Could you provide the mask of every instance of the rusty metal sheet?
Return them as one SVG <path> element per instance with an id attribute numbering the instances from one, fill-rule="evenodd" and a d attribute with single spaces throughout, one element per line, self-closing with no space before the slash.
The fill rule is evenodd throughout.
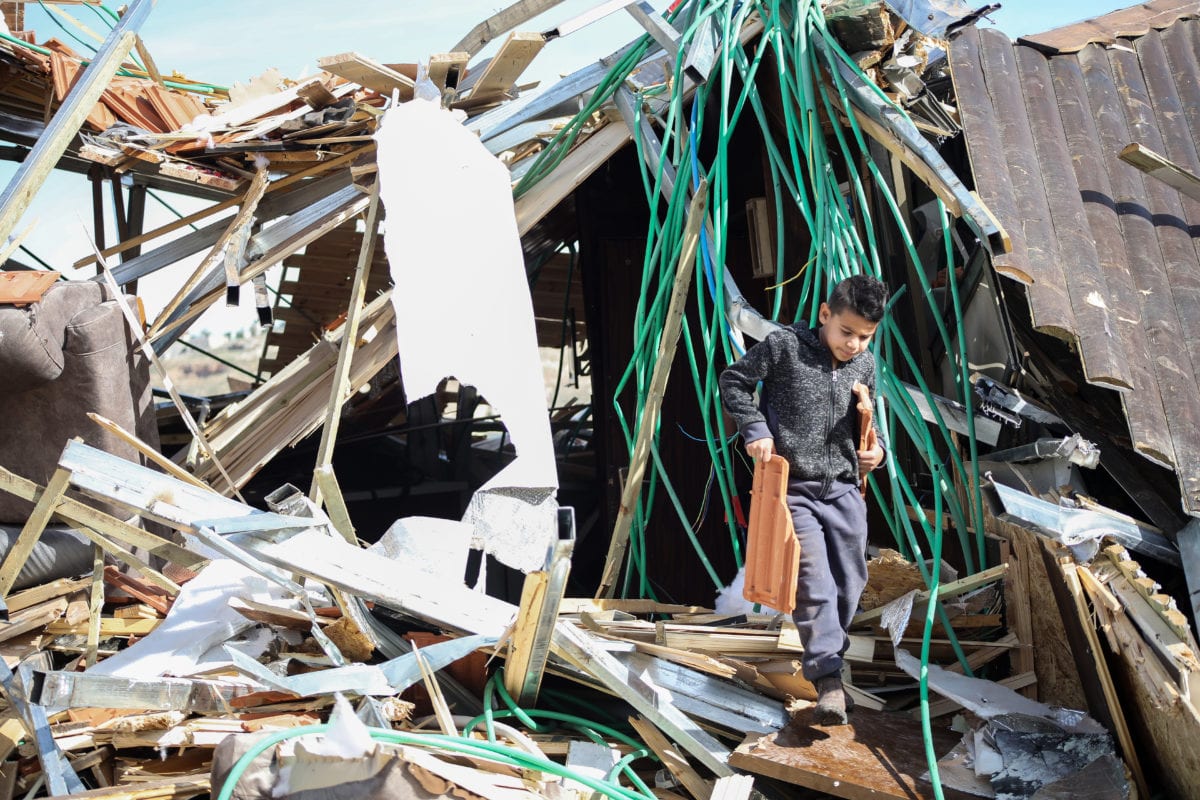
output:
<path id="1" fill-rule="evenodd" d="M 1151 1 L 1115 11 L 1105 15 L 1054 29 L 1050 31 L 1019 38 L 1017 42 L 1053 54 L 1078 52 L 1091 43 L 1111 44 L 1119 38 L 1144 36 L 1152 30 L 1166 28 L 1178 20 L 1200 14 L 1200 4 L 1194 0 L 1151 0 Z"/>
<path id="2" fill-rule="evenodd" d="M 1036 330 L 1076 343 L 1085 378 L 1091 383 L 1119 390 L 1132 448 L 1147 459 L 1177 471 L 1185 512 L 1200 513 L 1200 232 L 1200 204 L 1118 159 L 1119 152 L 1132 142 L 1161 153 L 1184 169 L 1200 172 L 1200 18 L 1200 4 L 1163 0 L 1103 18 L 1102 25 L 1113 36 L 1134 35 L 1109 47 L 1077 42 L 1068 50 L 1048 58 L 1031 46 L 1013 45 L 1000 31 L 964 29 L 950 44 L 950 60 L 967 148 L 980 194 L 993 209 L 1015 245 L 1009 262 L 995 261 L 996 272 L 1020 279 L 1019 269 L 1027 270 L 1029 310 Z"/>

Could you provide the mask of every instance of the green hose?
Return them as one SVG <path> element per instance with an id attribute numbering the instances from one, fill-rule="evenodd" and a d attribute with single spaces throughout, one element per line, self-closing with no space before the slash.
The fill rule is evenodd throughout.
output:
<path id="1" fill-rule="evenodd" d="M 568 769 L 561 765 L 520 750 L 489 742 L 436 734 L 410 734 L 393 730 L 370 727 L 366 729 L 373 740 L 390 744 L 423 747 L 433 747 L 518 768 L 538 771 L 571 779 L 614 800 L 655 800 L 655 796 L 647 791 L 636 792 L 612 782 L 601 780 Z M 330 728 L 329 723 L 324 723 L 279 731 L 265 737 L 251 748 L 234 764 L 220 790 L 216 800 L 229 800 L 246 770 L 259 755 L 283 741 L 307 735 L 327 733 Z"/>

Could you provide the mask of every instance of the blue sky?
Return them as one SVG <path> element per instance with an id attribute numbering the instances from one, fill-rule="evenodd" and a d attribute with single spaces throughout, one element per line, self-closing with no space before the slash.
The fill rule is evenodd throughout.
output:
<path id="1" fill-rule="evenodd" d="M 160 70 L 166 75 L 176 71 L 196 80 L 225 85 L 246 80 L 272 67 L 294 80 L 317 72 L 317 58 L 352 50 L 383 63 L 425 61 L 430 54 L 447 51 L 478 22 L 510 4 L 512 0 L 449 0 L 417 2 L 402 0 L 207 0 L 159 0 L 141 34 Z M 89 252 L 83 228 L 91 225 L 90 190 L 82 176 L 54 174 L 17 228 L 18 232 L 36 218 L 37 226 L 25 242 L 33 251 L 56 268 L 63 268 Z M 541 80 L 544 85 L 618 48 L 642 31 L 627 13 L 617 13 L 568 37 L 550 42 L 524 76 L 524 80 Z M 1012 37 L 1041 31 L 1124 7 L 1129 2 L 1017 0 L 1006 3 L 989 20 Z M 568 0 L 520 29 L 544 31 L 599 4 L 600 0 Z M 26 7 L 26 27 L 36 31 L 40 42 L 54 35 L 82 52 L 82 47 L 31 2 Z M 252 320 L 255 311 L 247 309 L 217 309 L 199 324 L 215 329 L 243 326 Z M 151 310 L 165 302 L 172 284 L 183 280 L 175 269 L 157 279 L 143 282 L 142 291 Z M 80 6 L 63 7 L 96 33 L 106 33 L 98 16 Z M 146 229 L 169 222 L 171 214 L 151 200 L 148 204 Z M 203 205 L 183 198 L 171 199 L 184 214 Z M 7 182 L 16 168 L 11 162 L 0 162 L 0 181 Z M 651 0 L 656 9 L 664 7 L 668 0 Z M 480 55 L 490 56 L 495 44 Z"/>

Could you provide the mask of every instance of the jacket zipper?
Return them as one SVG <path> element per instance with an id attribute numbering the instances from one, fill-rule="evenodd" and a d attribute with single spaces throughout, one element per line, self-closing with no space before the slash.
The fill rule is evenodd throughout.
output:
<path id="1" fill-rule="evenodd" d="M 830 395 L 826 431 L 826 467 L 820 495 L 821 499 L 825 498 L 831 486 L 832 458 L 832 444 L 831 439 L 835 418 L 837 373 L 837 366 L 832 366 L 831 371 Z"/>

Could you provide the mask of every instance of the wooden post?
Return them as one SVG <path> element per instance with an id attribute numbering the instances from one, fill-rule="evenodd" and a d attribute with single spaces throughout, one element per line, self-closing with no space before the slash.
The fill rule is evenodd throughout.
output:
<path id="1" fill-rule="evenodd" d="M 551 640 L 570 571 L 574 543 L 574 509 L 560 508 L 559 513 L 559 538 L 554 544 L 545 569 L 529 573 L 526 577 L 517 618 L 509 648 L 505 670 L 505 687 L 521 706 L 533 707 L 536 702 L 549 653 Z"/>
<path id="2" fill-rule="evenodd" d="M 357 544 L 356 532 L 351 520 L 335 474 L 331 465 L 318 465 L 314 470 L 314 483 L 324 500 L 330 520 L 334 527 L 350 544 Z"/>
<path id="3" fill-rule="evenodd" d="M 378 228 L 379 191 L 377 183 L 372 190 L 367 212 L 364 232 L 347 312 L 338 359 L 333 378 L 330 401 L 319 447 L 316 468 L 320 469 L 331 464 L 340 418 L 340 410 L 350 391 L 348 380 L 353 355 L 357 346 L 358 330 L 371 264 L 373 260 Z M 308 497 L 319 505 L 322 499 L 321 488 L 315 476 Z"/>
<path id="4" fill-rule="evenodd" d="M 53 475 L 47 486 L 38 499 L 34 508 L 9 552 L 0 567 L 0 598 L 8 595 L 34 547 L 51 518 L 69 483 L 71 473 L 67 470 L 57 469 Z"/>
<path id="5" fill-rule="evenodd" d="M 57 112 L 0 196 L 0 242 L 9 236 L 48 176 L 134 45 L 139 28 L 145 21 L 157 0 L 135 0 L 111 32 L 66 97 Z"/>
<path id="6" fill-rule="evenodd" d="M 678 263 L 667 315 L 650 384 L 627 479 L 623 488 L 619 509 L 601 581 L 596 594 L 597 598 L 613 596 L 618 572 L 624 559 L 634 512 L 641 490 L 641 484 L 678 340 L 693 270 L 693 262 L 705 218 L 708 187 L 707 180 L 702 180 L 690 204 L 680 259 Z"/>
<path id="7" fill-rule="evenodd" d="M 257 171 L 251 184 L 242 198 L 239 210 L 230 224 L 222 233 L 209 252 L 164 308 L 148 331 L 147 337 L 153 339 L 184 301 L 189 293 L 199 284 L 213 264 L 221 257 L 227 246 L 239 231 L 249 224 L 260 201 L 265 194 L 270 184 L 268 170 L 264 168 Z M 234 279 L 238 277 L 235 272 Z"/>
<path id="8" fill-rule="evenodd" d="M 85 654 L 85 666 L 90 667 L 97 663 L 101 621 L 101 614 L 104 602 L 104 581 L 105 569 L 103 549 L 98 545 L 94 545 L 93 556 L 93 573 L 91 589 L 91 601 L 89 622 Z"/>

